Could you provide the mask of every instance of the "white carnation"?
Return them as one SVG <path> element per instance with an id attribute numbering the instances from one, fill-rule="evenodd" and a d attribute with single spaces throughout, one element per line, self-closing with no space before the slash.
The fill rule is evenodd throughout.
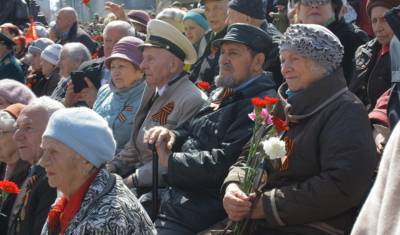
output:
<path id="1" fill-rule="evenodd" d="M 278 159 L 283 157 L 286 155 L 285 142 L 276 137 L 272 137 L 262 142 L 261 143 L 265 152 L 269 157 L 269 159 L 273 160 L 274 159 Z"/>

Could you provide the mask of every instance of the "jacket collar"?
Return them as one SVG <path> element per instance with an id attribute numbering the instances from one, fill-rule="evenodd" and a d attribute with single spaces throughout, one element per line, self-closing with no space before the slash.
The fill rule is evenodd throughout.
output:
<path id="1" fill-rule="evenodd" d="M 278 90 L 278 94 L 282 101 L 284 108 L 287 121 L 292 122 L 297 122 L 303 119 L 311 116 L 324 108 L 338 97 L 348 90 L 345 79 L 344 80 L 343 70 L 340 68 L 331 74 L 315 82 L 305 89 L 288 98 L 285 93 L 288 88 L 287 83 L 282 84 Z"/>
<path id="2" fill-rule="evenodd" d="M 264 72 L 261 74 L 256 78 L 255 78 L 248 84 L 244 87 L 238 90 L 234 91 L 234 94 L 230 97 L 223 101 L 223 105 L 239 100 L 249 98 L 251 98 L 271 89 L 277 90 L 276 89 L 276 85 L 273 79 L 272 74 L 271 72 Z M 224 88 L 217 88 L 210 97 L 214 97 L 214 95 L 219 93 Z"/>

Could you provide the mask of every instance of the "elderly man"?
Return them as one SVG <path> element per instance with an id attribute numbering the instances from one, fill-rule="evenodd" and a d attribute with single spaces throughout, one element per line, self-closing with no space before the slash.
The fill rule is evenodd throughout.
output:
<path id="1" fill-rule="evenodd" d="M 10 39 L 2 33 L 0 33 L 0 79 L 7 78 L 13 79 L 23 83 L 25 83 L 25 80 L 23 71 L 20 64 L 14 55 L 14 52 L 13 48 L 16 44 Z"/>
<path id="2" fill-rule="evenodd" d="M 65 96 L 68 81 L 70 80 L 70 76 L 71 72 L 77 70 L 82 63 L 91 59 L 90 53 L 84 45 L 80 43 L 67 43 L 62 48 L 58 65 L 59 65 L 61 79 L 57 85 L 51 96 L 51 98 L 61 101 L 63 101 Z"/>
<path id="3" fill-rule="evenodd" d="M 56 28 L 60 33 L 60 41 L 57 43 L 63 44 L 71 42 L 80 42 L 88 48 L 91 53 L 95 52 L 97 48 L 97 45 L 84 30 L 79 27 L 78 24 L 77 13 L 74 8 L 70 7 L 66 7 L 59 10 L 57 16 L 56 24 Z"/>
<path id="4" fill-rule="evenodd" d="M 190 75 L 190 79 L 195 82 L 196 81 L 205 81 L 211 84 L 214 84 L 214 78 L 218 73 L 218 65 L 219 53 L 217 49 L 212 45 L 212 41 L 223 38 L 226 33 L 226 21 L 228 5 L 228 0 L 205 0 L 205 14 L 211 28 L 204 36 L 207 42 L 207 45 L 203 55 L 197 55 L 200 57 L 197 61 L 192 67 L 192 71 Z"/>
<path id="5" fill-rule="evenodd" d="M 143 144 L 143 138 L 145 131 L 155 126 L 163 126 L 173 129 L 180 125 L 193 116 L 201 107 L 205 103 L 206 97 L 188 78 L 187 74 L 183 72 L 183 65 L 193 63 L 196 58 L 196 54 L 194 49 L 189 40 L 185 37 L 173 26 L 163 21 L 157 20 L 151 20 L 148 25 L 148 39 L 143 46 L 143 61 L 140 66 L 143 70 L 146 76 L 146 81 L 147 85 L 133 126 L 133 132 L 130 140 L 126 146 L 107 166 L 110 170 L 119 174 L 125 178 L 125 183 L 130 187 L 143 187 L 150 186 L 152 181 L 151 172 L 151 159 L 152 153 L 147 144 Z M 160 168 L 160 172 L 165 172 L 166 169 Z"/>
<path id="6" fill-rule="evenodd" d="M 46 174 L 44 170 L 38 163 L 43 154 L 43 150 L 40 147 L 42 135 L 45 129 L 50 116 L 54 112 L 59 109 L 64 108 L 62 104 L 47 97 L 40 97 L 22 110 L 17 120 L 17 129 L 13 137 L 16 142 L 21 159 L 25 160 L 31 164 L 30 172 L 22 187 L 21 191 L 18 195 L 16 199 L 10 216 L 8 230 L 7 234 L 32 235 L 40 234 L 42 228 L 47 218 L 47 214 L 57 195 L 56 190 L 49 187 Z"/>
<path id="7" fill-rule="evenodd" d="M 228 28 L 228 32 L 223 39 L 214 42 L 214 46 L 220 47 L 221 55 L 219 61 L 220 71 L 216 81 L 217 89 L 210 105 L 201 109 L 192 119 L 174 131 L 164 127 L 155 127 L 146 132 L 144 142 L 150 144 L 156 144 L 160 165 L 168 169 L 165 179 L 170 187 L 161 200 L 160 214 L 156 223 L 159 234 L 194 234 L 212 225 L 226 216 L 223 208 L 219 190 L 231 164 L 235 162 L 244 144 L 250 139 L 253 123 L 248 116 L 253 110 L 250 100 L 256 96 L 276 96 L 275 85 L 271 74 L 263 71 L 263 67 L 266 56 L 272 44 L 271 37 L 259 28 L 246 24 L 233 24 Z"/>
<path id="8" fill-rule="evenodd" d="M 126 36 L 135 36 L 135 30 L 129 23 L 120 20 L 116 20 L 111 22 L 107 24 L 103 31 L 104 45 L 104 57 L 103 57 L 85 62 L 79 67 L 79 70 L 84 72 L 90 76 L 95 77 L 96 75 L 96 79 L 101 79 L 100 82 L 101 85 L 108 84 L 111 79 L 111 74 L 109 69 L 104 66 L 104 62 L 105 58 L 109 57 L 114 45 L 122 38 Z M 66 95 L 64 103 L 67 107 L 75 105 L 79 101 L 84 101 L 90 107 L 92 107 L 97 96 L 97 88 L 91 85 L 92 84 L 88 84 L 88 88 L 84 88 L 81 92 L 77 93 L 77 94 L 73 92 L 73 89 L 68 89 Z M 90 83 L 92 81 L 87 81 L 87 83 Z"/>
<path id="9" fill-rule="evenodd" d="M 280 70 L 280 66 L 278 46 L 280 40 L 282 35 L 273 24 L 267 22 L 263 6 L 263 0 L 254 0 L 250 1 L 246 0 L 231 0 L 228 5 L 229 7 L 227 13 L 228 15 L 226 20 L 228 25 L 235 23 L 246 23 L 260 28 L 272 37 L 273 47 L 269 52 L 264 69 L 272 72 L 277 86 L 279 86 L 282 82 L 282 76 Z"/>

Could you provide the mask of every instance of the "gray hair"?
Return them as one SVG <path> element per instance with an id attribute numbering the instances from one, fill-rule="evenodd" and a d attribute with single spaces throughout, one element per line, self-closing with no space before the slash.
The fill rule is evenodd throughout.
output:
<path id="1" fill-rule="evenodd" d="M 29 106 L 29 107 L 34 108 L 41 108 L 45 109 L 48 113 L 49 117 L 55 112 L 58 110 L 65 108 L 65 106 L 60 102 L 47 96 L 41 96 L 33 101 Z"/>
<path id="2" fill-rule="evenodd" d="M 3 131 L 7 132 L 11 132 L 15 131 L 16 127 L 16 121 L 12 116 L 11 114 L 6 111 L 2 110 L 0 112 L 0 130 Z"/>
<path id="3" fill-rule="evenodd" d="M 116 29 L 120 30 L 123 34 L 126 34 L 123 36 L 135 36 L 135 29 L 132 25 L 125 21 L 120 20 L 116 20 L 108 23 L 105 27 L 103 31 L 103 35 L 105 35 L 109 29 Z"/>
<path id="4" fill-rule="evenodd" d="M 82 43 L 77 42 L 73 42 L 71 43 L 67 43 L 63 46 L 62 51 L 66 51 L 68 55 L 68 56 L 72 61 L 81 63 L 87 61 L 91 59 L 91 55 L 87 47 L 82 44 Z"/>

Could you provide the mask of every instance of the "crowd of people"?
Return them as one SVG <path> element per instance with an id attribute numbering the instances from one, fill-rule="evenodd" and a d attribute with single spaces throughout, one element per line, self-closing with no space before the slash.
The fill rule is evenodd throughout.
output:
<path id="1" fill-rule="evenodd" d="M 27 30 L 10 23 L 0 24 L 0 183 L 12 181 L 20 188 L 18 193 L 0 194 L 0 233 L 9 235 L 86 234 L 155 234 L 167 235 L 212 234 L 331 235 L 399 234 L 399 205 L 396 195 L 399 190 L 398 162 L 400 126 L 396 124 L 400 118 L 400 0 L 276 0 L 272 1 L 252 0 L 205 0 L 195 6 L 175 3 L 155 14 L 140 10 L 127 10 L 115 3 L 105 2 L 106 17 L 96 16 L 90 24 L 80 22 L 75 8 L 67 7 L 58 10 L 56 20 L 47 25 L 32 22 Z M 259 146 L 253 147 L 255 137 L 268 139 L 274 124 L 258 126 L 249 114 L 258 109 L 254 97 L 278 101 L 266 115 L 274 122 L 279 119 L 283 128 L 275 134 L 284 143 L 285 155 L 278 160 L 268 160 L 268 153 Z M 249 193 L 242 187 L 249 171 L 248 159 L 252 152 L 266 160 L 261 168 L 267 175 L 255 193 Z M 279 166 L 271 171 L 271 164 Z"/>

